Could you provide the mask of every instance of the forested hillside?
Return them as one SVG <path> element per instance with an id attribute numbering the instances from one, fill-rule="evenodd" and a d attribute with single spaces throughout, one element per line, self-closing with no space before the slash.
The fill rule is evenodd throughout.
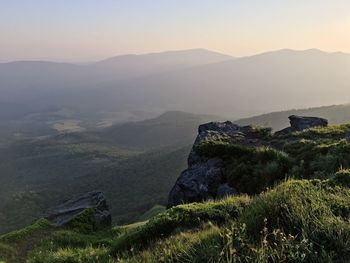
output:
<path id="1" fill-rule="evenodd" d="M 67 133 L 45 138 L 18 141 L 0 148 L 0 197 L 2 201 L 0 205 L 0 215 L 1 221 L 0 232 L 5 232 L 28 224 L 40 217 L 47 209 L 76 194 L 98 189 L 104 191 L 111 202 L 111 209 L 115 223 L 122 223 L 135 221 L 144 212 L 150 209 L 156 204 L 165 205 L 167 196 L 171 186 L 186 165 L 186 161 L 190 146 L 195 137 L 198 125 L 216 117 L 196 115 L 182 112 L 168 112 L 154 119 L 140 122 L 121 124 L 95 132 L 89 132 Z"/>

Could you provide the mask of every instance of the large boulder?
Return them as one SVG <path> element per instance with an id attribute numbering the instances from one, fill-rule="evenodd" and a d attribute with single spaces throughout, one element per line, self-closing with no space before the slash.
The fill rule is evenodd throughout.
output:
<path id="1" fill-rule="evenodd" d="M 328 120 L 323 118 L 315 117 L 310 117 L 302 116 L 292 115 L 288 117 L 290 121 L 290 127 L 288 127 L 280 131 L 276 132 L 276 134 L 284 134 L 292 132 L 301 131 L 311 128 L 316 127 L 324 127 L 328 126 Z"/>
<path id="2" fill-rule="evenodd" d="M 101 192 L 95 191 L 83 194 L 78 195 L 64 202 L 58 206 L 51 209 L 50 210 L 45 217 L 48 220 L 55 226 L 63 226 L 67 225 L 71 222 L 81 214 L 88 209 L 94 209 L 95 228 L 102 228 L 107 227 L 111 225 L 111 216 L 105 195 Z"/>
<path id="3" fill-rule="evenodd" d="M 193 146 L 188 158 L 188 168 L 182 172 L 171 191 L 169 195 L 167 207 L 170 207 L 184 203 L 196 202 L 206 200 L 209 198 L 218 198 L 230 194 L 237 194 L 236 189 L 221 188 L 219 192 L 218 192 L 220 185 L 225 184 L 222 171 L 223 167 L 223 162 L 220 158 L 215 158 L 207 160 L 200 157 L 196 151 L 196 147 L 200 144 L 206 141 L 222 139 L 231 139 L 238 135 L 241 136 L 250 129 L 248 126 L 242 127 L 228 121 L 226 122 L 212 122 L 198 126 L 198 135 Z"/>
<path id="4" fill-rule="evenodd" d="M 292 115 L 293 116 L 289 116 L 290 123 L 293 130 L 300 131 L 310 128 L 315 127 L 326 127 L 328 124 L 328 120 L 324 119 L 325 118 L 313 117 L 308 117 Z"/>

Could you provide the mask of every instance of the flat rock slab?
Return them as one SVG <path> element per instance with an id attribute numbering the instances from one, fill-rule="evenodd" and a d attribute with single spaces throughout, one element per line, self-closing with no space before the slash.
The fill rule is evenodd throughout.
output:
<path id="1" fill-rule="evenodd" d="M 312 128 L 315 127 L 327 127 L 328 125 L 328 120 L 323 118 L 315 117 L 310 117 L 302 116 L 292 115 L 288 117 L 290 121 L 290 127 L 285 128 L 280 131 L 276 132 L 277 136 L 279 134 L 287 134 L 291 132 L 302 131 L 306 129 Z"/>
<path id="2" fill-rule="evenodd" d="M 97 191 L 87 193 L 78 195 L 64 202 L 60 205 L 51 209 L 46 215 L 45 218 L 51 222 L 55 226 L 62 226 L 66 225 L 83 212 L 87 209 L 94 209 L 95 213 L 96 228 L 101 228 L 106 227 L 111 225 L 111 216 L 105 195 L 101 192 Z"/>

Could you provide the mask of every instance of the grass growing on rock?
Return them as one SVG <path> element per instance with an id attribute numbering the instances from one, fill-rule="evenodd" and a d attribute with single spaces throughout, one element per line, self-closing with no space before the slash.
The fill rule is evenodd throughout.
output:
<path id="1" fill-rule="evenodd" d="M 81 213 L 76 216 L 72 221 L 67 224 L 67 227 L 76 231 L 84 233 L 89 233 L 97 230 L 95 216 L 95 210 L 92 208 L 88 209 L 86 209 Z"/>
<path id="2" fill-rule="evenodd" d="M 291 169 L 293 165 L 293 161 L 288 154 L 282 151 L 274 149 L 270 147 L 251 147 L 229 143 L 230 142 L 217 142 L 213 141 L 201 144 L 198 146 L 197 151 L 201 156 L 208 158 L 219 157 L 223 159 L 225 163 L 224 173 L 227 181 L 233 186 L 241 192 L 251 194 L 256 194 L 262 191 L 267 187 L 271 186 L 276 182 L 285 179 L 288 173 Z"/>
<path id="3" fill-rule="evenodd" d="M 197 146 L 196 150 L 198 154 L 204 158 L 211 158 L 218 157 L 224 160 L 224 175 L 228 183 L 243 193 L 253 194 L 257 194 L 269 187 L 273 186 L 277 183 L 289 178 L 302 179 L 325 179 L 336 172 L 340 169 L 350 169 L 350 145 L 345 138 L 347 133 L 350 129 L 350 124 L 318 128 L 313 128 L 298 132 L 282 135 L 271 135 L 265 136 L 253 143 L 242 140 L 212 140 L 206 141 Z"/>

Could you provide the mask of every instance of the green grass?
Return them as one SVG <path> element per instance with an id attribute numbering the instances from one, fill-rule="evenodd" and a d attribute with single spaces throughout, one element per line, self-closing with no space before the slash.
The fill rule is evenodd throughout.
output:
<path id="1" fill-rule="evenodd" d="M 92 207 L 91 209 L 86 209 L 81 213 L 78 215 L 71 221 L 67 224 L 67 227 L 74 230 L 84 233 L 89 233 L 97 230 L 97 227 L 95 217 L 95 211 Z"/>
<path id="2" fill-rule="evenodd" d="M 149 262 L 199 262 L 197 263 L 206 262 L 218 262 L 213 260 L 219 258 L 220 252 L 217 247 L 220 242 L 220 229 L 215 226 L 211 225 L 199 230 L 185 231 L 176 234 L 168 238 L 159 240 L 154 243 L 152 247 L 130 256 L 130 254 L 125 254 L 120 257 L 120 262 L 128 263 Z"/>
<path id="3" fill-rule="evenodd" d="M 51 231 L 51 227 L 48 221 L 42 218 L 32 225 L 20 230 L 14 231 L 4 235 L 0 235 L 0 261 L 3 260 L 8 263 L 13 262 L 20 262 L 24 261 L 27 257 L 28 252 L 33 249 L 36 243 L 41 242 L 37 240 L 44 239 L 46 234 L 49 234 Z"/>
<path id="4" fill-rule="evenodd" d="M 0 243 L 0 262 L 5 262 L 6 259 L 7 260 L 15 260 L 16 256 L 17 253 L 15 248 L 10 245 L 2 243 Z M 3 259 L 4 261 L 2 261 Z"/>
<path id="5" fill-rule="evenodd" d="M 329 183 L 332 184 L 341 186 L 346 187 L 350 187 L 350 170 L 346 169 L 342 169 L 338 171 L 334 176 L 330 178 Z"/>
<path id="6" fill-rule="evenodd" d="M 242 215 L 237 219 L 218 226 L 211 224 L 178 232 L 167 238 L 165 237 L 156 240 L 145 249 L 135 250 L 131 253 L 125 253 L 121 255 L 121 262 L 245 262 L 316 262 L 347 262 L 350 251 L 349 247 L 350 227 L 349 221 L 350 199 L 350 190 L 334 184 L 334 182 L 316 180 L 312 181 L 300 180 L 293 180 L 284 183 L 269 191 L 263 193 L 244 209 Z"/>
<path id="7" fill-rule="evenodd" d="M 250 198 L 247 196 L 241 196 L 239 197 L 233 197 L 216 202 L 194 203 L 195 204 L 182 205 L 172 208 L 150 220 L 149 222 L 139 228 L 136 228 L 131 231 L 126 233 L 116 240 L 116 241 L 113 245 L 112 253 L 116 255 L 133 247 L 139 248 L 147 245 L 157 239 L 166 237 L 172 234 L 176 229 L 181 228 L 185 229 L 188 228 L 198 227 L 205 222 L 209 221 L 221 224 L 229 220 L 233 220 L 239 217 L 245 207 L 250 203 Z"/>
<path id="8" fill-rule="evenodd" d="M 256 194 L 271 186 L 277 182 L 283 180 L 288 176 L 288 172 L 293 168 L 293 161 L 287 153 L 270 147 L 251 147 L 235 144 L 228 142 L 221 142 L 211 141 L 200 144 L 197 148 L 198 153 L 205 158 L 219 157 L 223 159 L 225 164 L 224 175 L 229 183 L 241 192 L 249 194 Z"/>
<path id="9" fill-rule="evenodd" d="M 262 228 L 267 227 L 270 229 L 281 229 L 285 233 L 307 239 L 314 244 L 314 249 L 320 254 L 333 255 L 336 260 L 345 260 L 350 252 L 349 246 L 350 228 L 349 220 L 350 218 L 350 190 L 326 181 L 315 180 L 311 181 L 301 180 L 303 181 L 290 181 L 283 184 L 270 191 L 262 194 L 243 214 L 239 221 L 246 224 L 249 235 L 254 239 L 258 238 Z"/>
<path id="10" fill-rule="evenodd" d="M 48 221 L 44 219 L 40 219 L 35 223 L 23 229 L 16 231 L 11 232 L 0 236 L 0 242 L 9 242 L 9 243 L 21 241 L 29 237 L 36 232 L 46 229 L 50 228 L 50 225 Z"/>
<path id="11" fill-rule="evenodd" d="M 39 251 L 26 262 L 31 263 L 99 263 L 101 262 L 110 263 L 114 262 L 113 258 L 108 254 L 108 250 L 102 247 L 98 248 L 90 247 L 84 248 L 61 248 L 55 251 L 52 251 L 48 253 Z"/>
<path id="12" fill-rule="evenodd" d="M 350 254 L 350 190 L 347 181 L 350 171 L 343 170 L 325 180 L 289 180 L 251 199 L 247 196 L 231 197 L 223 200 L 177 206 L 162 213 L 143 223 L 127 227 L 118 227 L 102 231 L 85 233 L 77 228 L 54 231 L 51 235 L 33 250 L 29 257 L 29 263 L 88 262 L 99 262 L 103 263 L 120 262 L 128 263 L 139 262 L 261 262 L 345 262 Z M 5 247 L 7 252 L 11 252 L 11 248 Z"/>
<path id="13" fill-rule="evenodd" d="M 166 210 L 165 206 L 157 205 L 156 205 L 139 217 L 138 221 L 144 221 L 148 220 L 161 213 L 165 211 Z"/>
<path id="14" fill-rule="evenodd" d="M 141 222 L 137 222 L 130 224 L 121 226 L 119 227 L 123 230 L 129 230 L 141 227 L 142 226 L 143 226 L 149 222 L 147 221 L 139 221 Z"/>

